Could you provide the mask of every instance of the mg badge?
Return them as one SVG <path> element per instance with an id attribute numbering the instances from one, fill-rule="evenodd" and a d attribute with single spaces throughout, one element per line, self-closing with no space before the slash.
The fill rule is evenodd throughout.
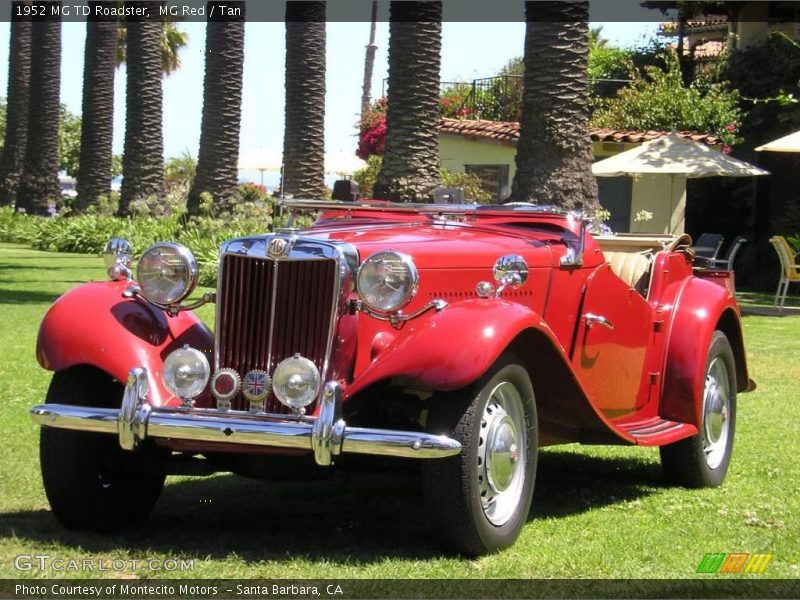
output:
<path id="1" fill-rule="evenodd" d="M 265 401 L 269 393 L 271 384 L 270 378 L 266 372 L 261 370 L 252 370 L 245 375 L 243 386 L 243 395 L 250 401 L 250 412 L 263 412 L 265 409 Z"/>
<path id="2" fill-rule="evenodd" d="M 271 239 L 268 245 L 267 253 L 270 258 L 279 259 L 288 256 L 289 245 L 288 241 L 282 238 L 277 237 Z"/>

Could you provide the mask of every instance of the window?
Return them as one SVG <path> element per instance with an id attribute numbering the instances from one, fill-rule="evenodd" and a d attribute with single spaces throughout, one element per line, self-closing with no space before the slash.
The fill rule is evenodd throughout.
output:
<path id="1" fill-rule="evenodd" d="M 497 165 L 465 165 L 465 172 L 471 174 L 477 175 L 482 182 L 482 186 L 484 190 L 491 194 L 493 201 L 503 200 L 509 197 L 510 193 L 509 180 L 509 165 L 505 164 Z"/>

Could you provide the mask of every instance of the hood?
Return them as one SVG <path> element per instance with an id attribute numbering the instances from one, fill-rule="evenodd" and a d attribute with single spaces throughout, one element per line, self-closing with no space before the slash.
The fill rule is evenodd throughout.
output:
<path id="1" fill-rule="evenodd" d="M 375 252 L 392 250 L 410 255 L 419 269 L 462 269 L 491 267 L 499 257 L 508 254 L 517 254 L 524 257 L 530 268 L 553 266 L 553 257 L 549 245 L 555 239 L 552 233 L 519 230 L 511 228 L 489 227 L 466 223 L 427 223 L 381 224 L 372 223 L 312 228 L 301 233 L 305 236 L 352 244 L 356 248 L 362 261 Z"/>

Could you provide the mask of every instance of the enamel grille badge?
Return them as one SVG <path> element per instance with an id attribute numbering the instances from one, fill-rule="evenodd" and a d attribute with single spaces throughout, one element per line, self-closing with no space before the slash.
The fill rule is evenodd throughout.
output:
<path id="1" fill-rule="evenodd" d="M 228 411 L 231 407 L 231 400 L 239 392 L 241 381 L 239 376 L 233 369 L 223 368 L 218 371 L 213 377 L 211 386 L 212 392 L 217 400 L 217 408 Z"/>
<path id="2" fill-rule="evenodd" d="M 267 249 L 267 254 L 270 258 L 277 259 L 288 256 L 289 244 L 286 239 L 275 237 L 270 240 Z"/>
<path id="3" fill-rule="evenodd" d="M 271 382 L 267 372 L 260 370 L 252 370 L 245 375 L 243 386 L 243 395 L 249 400 L 251 412 L 263 412 L 265 409 L 265 401 L 269 393 Z"/>

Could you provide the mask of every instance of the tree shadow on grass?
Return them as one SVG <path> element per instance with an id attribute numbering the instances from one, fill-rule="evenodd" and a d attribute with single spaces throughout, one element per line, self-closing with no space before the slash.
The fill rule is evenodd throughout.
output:
<path id="1" fill-rule="evenodd" d="M 58 292 L 43 292 L 24 290 L 14 290 L 0 289 L 0 304 L 30 304 L 51 303 L 62 294 Z"/>
<path id="2" fill-rule="evenodd" d="M 0 261 L 5 261 L 10 263 L 25 260 L 45 261 L 46 260 L 50 262 L 60 260 L 83 260 L 83 261 L 95 259 L 101 260 L 97 254 L 63 253 L 58 253 L 38 250 L 34 250 L 35 254 L 24 255 L 16 254 L 7 254 L 3 255 Z"/>
<path id="3" fill-rule="evenodd" d="M 371 564 L 390 558 L 430 559 L 447 553 L 430 521 L 414 467 L 401 472 L 344 472 L 318 481 L 285 483 L 255 480 L 223 474 L 208 478 L 170 480 L 148 522 L 124 533 L 104 534 L 68 531 L 61 526 L 47 509 L 0 514 L 0 535 L 47 544 L 56 543 L 89 552 L 113 554 L 114 550 L 124 549 L 139 553 L 174 553 L 185 557 L 223 559 L 234 556 L 248 564 L 266 560 L 290 561 L 297 557 L 340 564 Z M 568 453 L 547 453 L 541 461 L 532 517 L 564 517 L 602 506 L 646 495 L 658 476 L 658 466 L 638 461 L 587 457 Z"/>

